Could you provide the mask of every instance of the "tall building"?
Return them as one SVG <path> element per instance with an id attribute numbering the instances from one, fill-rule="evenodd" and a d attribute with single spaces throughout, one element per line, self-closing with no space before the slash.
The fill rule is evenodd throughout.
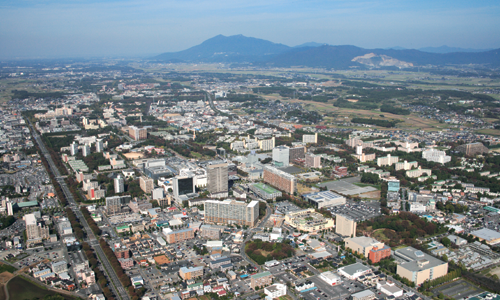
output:
<path id="1" fill-rule="evenodd" d="M 166 239 L 169 244 L 171 244 L 175 243 L 194 238 L 194 230 L 191 228 L 187 228 L 189 229 L 185 229 L 174 231 L 172 231 L 166 234 Z"/>
<path id="2" fill-rule="evenodd" d="M 343 236 L 354 237 L 356 234 L 356 222 L 350 218 L 346 216 L 338 214 L 336 216 L 336 233 L 341 235 Z"/>
<path id="3" fill-rule="evenodd" d="M 13 214 L 13 205 L 11 201 L 7 201 L 6 203 L 7 213 L 8 216 L 12 216 Z"/>
<path id="4" fill-rule="evenodd" d="M 393 164 L 398 162 L 399 161 L 399 157 L 395 156 L 391 156 L 391 154 L 389 154 L 385 157 L 381 157 L 377 158 L 377 164 L 379 167 L 384 166 L 390 166 Z"/>
<path id="5" fill-rule="evenodd" d="M 242 201 L 241 201 L 227 199 L 223 201 L 209 200 L 205 201 L 204 205 L 205 217 L 205 222 L 210 223 L 235 224 L 251 226 L 255 225 L 259 216 L 259 201 L 252 201 L 248 204 Z"/>
<path id="6" fill-rule="evenodd" d="M 318 139 L 318 133 L 316 133 L 312 135 L 308 135 L 304 134 L 303 137 L 303 141 L 301 142 L 306 143 L 317 143 Z"/>
<path id="7" fill-rule="evenodd" d="M 135 126 L 129 126 L 129 136 L 136 141 L 141 140 L 147 139 L 147 129 L 145 128 L 139 128 Z"/>
<path id="8" fill-rule="evenodd" d="M 70 146 L 70 152 L 71 156 L 75 156 L 78 152 L 78 143 L 77 145 L 74 141 Z"/>
<path id="9" fill-rule="evenodd" d="M 211 193 L 228 192 L 228 163 L 220 163 L 222 164 L 208 165 L 207 169 L 208 191 Z"/>
<path id="10" fill-rule="evenodd" d="M 479 154 L 488 153 L 489 149 L 485 147 L 482 143 L 478 142 L 477 143 L 473 143 L 461 145 L 456 147 L 456 150 L 460 152 L 464 153 L 468 156 L 473 156 Z"/>
<path id="11" fill-rule="evenodd" d="M 307 167 L 314 168 L 321 168 L 321 156 L 310 153 L 307 153 L 305 156 L 305 164 Z"/>
<path id="12" fill-rule="evenodd" d="M 177 176 L 172 179 L 172 181 L 174 197 L 178 198 L 180 195 L 184 195 L 188 194 L 195 193 L 195 182 L 193 177 L 183 176 L 184 177 Z"/>
<path id="13" fill-rule="evenodd" d="M 294 148 L 289 148 L 289 161 L 292 162 L 295 160 L 300 159 L 305 159 L 306 147 L 292 147 Z"/>
<path id="14" fill-rule="evenodd" d="M 153 189 L 152 194 L 152 199 L 154 200 L 163 199 L 164 197 L 164 189 L 161 187 Z"/>
<path id="15" fill-rule="evenodd" d="M 122 175 L 118 175 L 114 180 L 114 190 L 116 194 L 123 193 L 124 191 L 124 179 L 120 176 Z"/>
<path id="16" fill-rule="evenodd" d="M 145 176 L 141 176 L 139 180 L 140 184 L 140 188 L 147 194 L 150 194 L 152 191 L 154 187 L 154 180 L 146 177 Z"/>
<path id="17" fill-rule="evenodd" d="M 106 197 L 106 210 L 108 214 L 112 214 L 119 213 L 121 210 L 122 205 L 125 205 L 131 202 L 131 195 L 126 195 L 124 196 L 120 196 Z"/>
<path id="18" fill-rule="evenodd" d="M 82 148 L 82 153 L 83 157 L 87 157 L 86 156 L 90 155 L 91 151 L 90 153 L 90 146 L 87 144 L 85 144 Z"/>
<path id="19" fill-rule="evenodd" d="M 275 137 L 270 138 L 272 139 L 262 140 L 258 141 L 258 145 L 260 150 L 263 151 L 267 151 L 272 150 L 275 146 Z"/>
<path id="20" fill-rule="evenodd" d="M 285 146 L 279 146 L 272 149 L 272 159 L 275 165 L 275 166 L 282 167 L 287 167 L 289 164 L 289 148 Z"/>
<path id="21" fill-rule="evenodd" d="M 104 144 L 102 140 L 103 139 L 97 139 L 96 142 L 96 152 L 99 153 L 103 152 L 104 148 Z"/>
<path id="22" fill-rule="evenodd" d="M 265 182 L 287 193 L 292 194 L 295 192 L 296 186 L 296 178 L 292 175 L 273 167 L 269 166 L 264 166 L 263 173 L 263 178 Z"/>
<path id="23" fill-rule="evenodd" d="M 24 216 L 24 218 L 26 226 L 26 235 L 28 240 L 39 239 L 45 239 L 49 238 L 49 228 L 40 224 L 38 224 L 36 218 L 35 214 L 28 214 Z"/>

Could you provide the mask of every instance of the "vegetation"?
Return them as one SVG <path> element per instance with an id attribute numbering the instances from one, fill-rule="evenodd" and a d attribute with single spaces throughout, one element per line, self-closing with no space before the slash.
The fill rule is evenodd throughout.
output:
<path id="1" fill-rule="evenodd" d="M 395 107 L 392 105 L 385 104 L 380 107 L 381 112 L 386 112 L 399 115 L 410 115 L 411 111 L 406 109 Z"/>
<path id="2" fill-rule="evenodd" d="M 293 256 L 294 252 L 293 248 L 290 244 L 283 242 L 280 243 L 276 242 L 264 242 L 259 239 L 245 244 L 245 253 L 257 263 L 257 264 L 262 265 L 267 261 L 274 260 L 281 260 Z"/>
<path id="3" fill-rule="evenodd" d="M 44 287 L 40 286 L 29 280 L 28 280 L 21 276 L 17 276 L 12 278 L 7 285 L 10 300 L 11 299 L 58 299 L 56 300 L 63 299 L 74 299 L 76 298 L 63 294 L 59 294 L 56 292 L 49 290 Z M 53 298 L 58 295 L 61 298 Z M 50 298 L 44 298 L 46 297 L 52 297 Z"/>
<path id="4" fill-rule="evenodd" d="M 4 229 L 12 225 L 16 221 L 15 217 L 11 216 L 3 216 L 1 217 L 0 218 L 0 230 L 3 229 Z"/>
<path id="5" fill-rule="evenodd" d="M 102 291 L 106 299 L 115 299 L 113 295 L 108 286 L 109 284 L 108 280 L 98 267 L 98 260 L 96 255 L 87 242 L 83 242 L 82 244 L 82 248 L 85 253 L 85 254 L 89 261 L 89 264 L 92 269 L 95 273 L 96 282 L 100 285 Z"/>
<path id="6" fill-rule="evenodd" d="M 428 280 L 422 283 L 421 287 L 419 289 L 420 292 L 428 291 L 433 288 L 444 283 L 449 282 L 457 278 L 461 277 L 462 273 L 460 269 L 458 269 L 448 272 L 445 276 L 439 277 L 433 280 L 429 281 Z"/>
<path id="7" fill-rule="evenodd" d="M 377 126 L 391 128 L 391 127 L 395 127 L 396 123 L 395 121 L 382 120 L 378 119 L 374 119 L 370 118 L 371 119 L 355 117 L 351 121 L 352 123 L 365 124 L 375 125 Z"/>
<path id="8" fill-rule="evenodd" d="M 80 211 L 81 211 L 89 226 L 93 232 L 97 237 L 101 235 L 102 231 L 98 226 L 90 214 L 90 213 L 86 207 L 81 207 Z"/>
<path id="9" fill-rule="evenodd" d="M 80 240 L 82 240 L 86 235 L 84 231 L 83 232 L 83 228 L 76 216 L 74 212 L 68 207 L 67 209 L 66 207 L 66 212 L 68 219 L 69 220 L 73 230 L 76 238 Z"/>

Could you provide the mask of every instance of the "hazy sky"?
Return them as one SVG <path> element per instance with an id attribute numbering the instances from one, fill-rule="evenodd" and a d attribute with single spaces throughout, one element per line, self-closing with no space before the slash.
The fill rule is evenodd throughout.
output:
<path id="1" fill-rule="evenodd" d="M 71 57 L 150 55 L 186 49 L 218 34 L 229 35 L 241 34 L 293 46 L 311 41 L 336 45 L 352 45 L 368 48 L 383 48 L 397 46 L 412 48 L 444 45 L 467 48 L 500 48 L 500 0 L 385 0 L 371 1 L 343 0 L 220 0 L 216 1 L 196 0 L 40 0 L 0 0 L 0 58 Z"/>

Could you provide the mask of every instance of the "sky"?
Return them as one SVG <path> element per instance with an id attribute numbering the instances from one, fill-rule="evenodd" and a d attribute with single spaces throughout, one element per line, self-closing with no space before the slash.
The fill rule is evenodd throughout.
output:
<path id="1" fill-rule="evenodd" d="M 500 48 L 500 0 L 376 0 L 372 1 L 344 0 L 220 0 L 216 1 L 198 0 L 0 0 L 0 59 L 32 58 L 101 57 L 144 57 L 187 49 L 219 34 L 228 35 L 241 34 L 293 46 L 308 42 L 326 43 L 332 45 L 353 45 L 365 48 L 384 48 L 397 46 L 408 48 L 435 47 L 445 45 L 453 47 L 484 49 Z"/>

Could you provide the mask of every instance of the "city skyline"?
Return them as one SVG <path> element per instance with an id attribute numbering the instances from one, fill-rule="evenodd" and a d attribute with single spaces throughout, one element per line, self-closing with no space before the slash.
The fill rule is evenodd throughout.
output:
<path id="1" fill-rule="evenodd" d="M 500 48 L 499 33 L 500 21 L 497 17 L 500 12 L 500 3 L 493 1 L 472 2 L 466 1 L 420 1 L 416 3 L 405 1 L 309 1 L 305 3 L 298 1 L 247 2 L 239 1 L 219 1 L 215 3 L 201 0 L 160 2 L 156 1 L 116 0 L 103 2 L 93 1 L 68 1 L 51 0 L 42 2 L 20 1 L 5 1 L 0 12 L 0 37 L 4 46 L 0 51 L 0 59 L 29 58 L 130 56 L 150 57 L 165 52 L 180 51 L 196 45 L 218 34 L 229 35 L 241 34 L 291 46 L 309 42 L 326 43 L 332 45 L 353 45 L 365 48 L 384 48 L 397 46 L 407 48 L 436 47 L 443 46 L 485 49 Z"/>

